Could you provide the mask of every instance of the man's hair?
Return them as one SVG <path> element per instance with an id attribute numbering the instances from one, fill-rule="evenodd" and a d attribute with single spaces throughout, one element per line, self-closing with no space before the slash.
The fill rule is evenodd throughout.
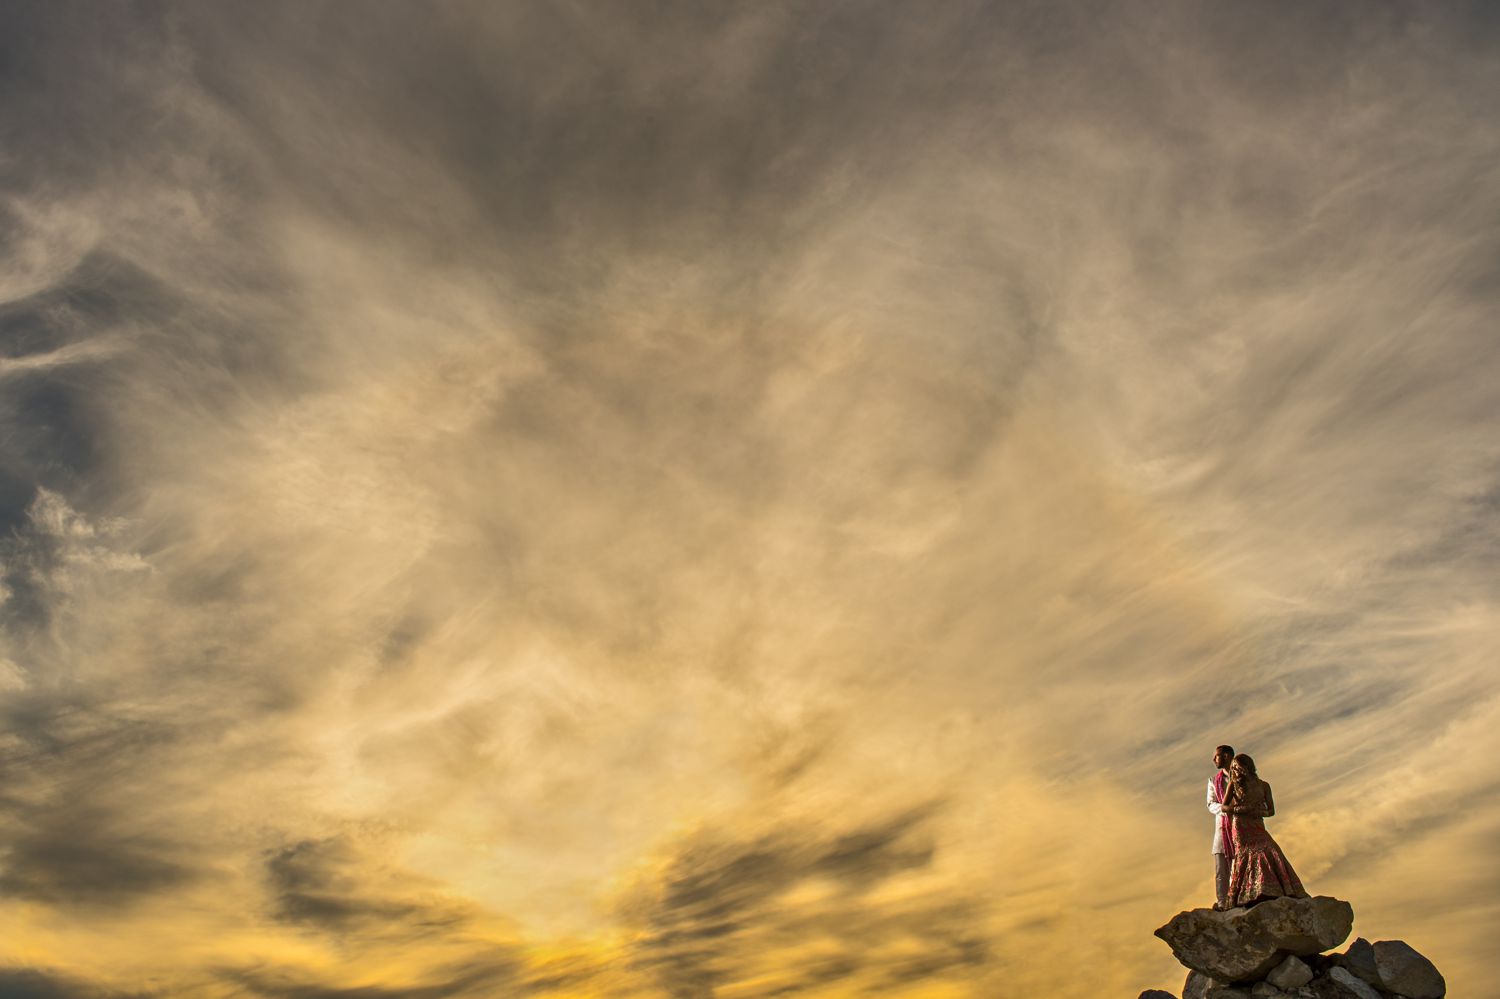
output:
<path id="1" fill-rule="evenodd" d="M 1219 753 L 1226 753 L 1232 757 L 1236 754 L 1232 746 L 1226 745 L 1221 745 L 1216 748 L 1216 755 Z"/>

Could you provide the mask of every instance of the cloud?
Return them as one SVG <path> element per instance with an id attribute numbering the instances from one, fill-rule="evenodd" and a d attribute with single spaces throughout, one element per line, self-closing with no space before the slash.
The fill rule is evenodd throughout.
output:
<path id="1" fill-rule="evenodd" d="M 43 370 L 60 366 L 108 359 L 120 350 L 119 344 L 105 340 L 65 347 L 40 355 L 30 355 L 23 358 L 5 361 L 0 367 L 0 377 L 24 372 Z"/>
<path id="2" fill-rule="evenodd" d="M 148 993 L 117 991 L 49 970 L 26 968 L 0 968 L 0 995 L 8 999 L 138 999 Z"/>
<path id="3" fill-rule="evenodd" d="M 1442 874 L 1493 826 L 1488 759 L 1497 707 L 1495 353 L 1493 17 L 1480 8 L 1231 10 L 958 4 L 936 11 L 879 3 L 637 11 L 602 4 L 411 7 L 275 4 L 237 10 L 170 4 L 79 18 L 50 3 L 6 8 L 3 239 L 12 267 L 0 281 L 0 764 L 0 957 L 168 995 L 456 995 L 584 990 L 615 996 L 1044 991 L 1176 984 L 1148 929 L 1207 890 L 1202 780 L 1213 744 L 1250 748 L 1278 790 L 1278 834 L 1313 888 L 1347 895 L 1391 934 L 1459 940 L 1440 962 L 1455 984 L 1475 978 L 1483 949 L 1451 921 L 1489 912 L 1483 888 Z M 170 956 L 140 943 L 191 940 Z"/>
<path id="4" fill-rule="evenodd" d="M 934 848 L 922 832 L 935 807 L 925 806 L 832 836 L 823 828 L 781 827 L 749 841 L 705 830 L 676 845 L 659 874 L 640 884 L 621 901 L 628 921 L 641 929 L 629 961 L 654 975 L 665 995 L 708 995 L 725 991 L 748 996 L 808 994 L 830 985 L 876 992 L 913 981 L 930 984 L 955 975 L 962 981 L 991 958 L 983 928 L 983 899 L 950 893 L 923 893 L 920 883 L 903 885 L 910 875 L 920 876 L 931 863 Z"/>
<path id="5" fill-rule="evenodd" d="M 331 840 L 319 842 L 305 841 L 275 852 L 265 863 L 274 894 L 277 918 L 290 923 L 312 925 L 337 932 L 372 924 L 377 932 L 390 932 L 399 926 L 410 932 L 432 932 L 455 928 L 469 916 L 464 907 L 427 898 L 375 894 L 357 880 L 363 871 L 358 854 L 343 840 Z"/>
<path id="6" fill-rule="evenodd" d="M 373 986 L 340 987 L 315 984 L 295 980 L 285 975 L 242 972 L 226 974 L 230 980 L 251 990 L 251 994 L 276 999 L 396 999 L 403 996 L 411 996 L 417 999 L 437 999 L 455 994 L 453 990 L 444 986 L 418 987 L 403 986 L 392 988 Z"/>
<path id="7" fill-rule="evenodd" d="M 595 975 L 591 972 L 544 971 L 528 974 L 514 962 L 498 961 L 491 958 L 478 958 L 468 963 L 437 969 L 435 982 L 387 987 L 375 986 L 342 986 L 310 981 L 306 976 L 282 969 L 260 968 L 223 971 L 220 977 L 238 987 L 250 990 L 250 994 L 276 999 L 382 999 L 405 996 L 433 999 L 448 997 L 491 995 L 497 990 L 514 995 L 542 995 L 586 984 Z"/>
<path id="8" fill-rule="evenodd" d="M 428 988 L 335 987 L 301 983 L 296 984 L 276 979 L 265 979 L 247 975 L 235 977 L 237 981 L 251 989 L 254 995 L 272 997 L 276 999 L 394 999 L 401 996 L 413 996 L 422 999 L 437 999 L 454 993 L 442 987 Z"/>
<path id="9" fill-rule="evenodd" d="M 64 907 L 89 904 L 118 906 L 136 896 L 169 890 L 191 877 L 192 870 L 174 858 L 175 843 L 154 839 L 147 833 L 97 825 L 99 817 L 87 808 L 76 809 L 59 807 L 23 822 L 25 830 L 11 835 L 4 874 L 0 878 L 0 885 L 9 895 Z"/>

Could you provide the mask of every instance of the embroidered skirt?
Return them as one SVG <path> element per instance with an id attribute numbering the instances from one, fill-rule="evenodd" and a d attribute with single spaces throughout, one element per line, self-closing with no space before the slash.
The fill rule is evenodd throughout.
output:
<path id="1" fill-rule="evenodd" d="M 1235 848 L 1228 891 L 1228 901 L 1231 906 L 1247 906 L 1270 898 L 1283 897 L 1305 898 L 1309 896 L 1280 847 L 1265 829 L 1262 819 L 1236 815 L 1234 823 Z"/>

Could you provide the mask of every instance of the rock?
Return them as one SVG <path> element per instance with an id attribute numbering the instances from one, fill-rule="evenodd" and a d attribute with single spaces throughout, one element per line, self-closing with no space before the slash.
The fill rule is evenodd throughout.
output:
<path id="1" fill-rule="evenodd" d="M 1141 992 L 1137 999 L 1178 999 L 1170 993 L 1163 990 L 1152 989 Z"/>
<path id="2" fill-rule="evenodd" d="M 1206 991 L 1204 999 L 1252 999 L 1250 992 L 1246 989 L 1222 986 L 1216 986 Z"/>
<path id="3" fill-rule="evenodd" d="M 1262 981 L 1254 985 L 1251 989 L 1251 996 L 1255 999 L 1283 999 L 1287 995 L 1279 988 L 1266 981 Z"/>
<path id="4" fill-rule="evenodd" d="M 1310 967 L 1296 956 L 1289 956 L 1266 976 L 1266 981 L 1279 989 L 1294 989 L 1310 983 L 1314 976 Z"/>
<path id="5" fill-rule="evenodd" d="M 1208 908 L 1184 911 L 1156 931 L 1184 966 L 1224 982 L 1252 982 L 1263 978 L 1288 955 L 1312 955 L 1341 945 L 1352 927 L 1353 911 L 1349 903 L 1326 895 L 1307 899 L 1277 898 L 1249 908 L 1218 912 Z"/>
<path id="6" fill-rule="evenodd" d="M 1328 979 L 1343 989 L 1347 995 L 1360 999 L 1382 999 L 1380 993 L 1373 987 L 1342 967 L 1335 967 L 1329 972 Z"/>
<path id="7" fill-rule="evenodd" d="M 1356 939 L 1345 953 L 1335 957 L 1336 964 L 1345 968 L 1370 985 L 1379 986 L 1380 981 L 1373 948 L 1369 941 L 1362 937 Z"/>
<path id="8" fill-rule="evenodd" d="M 1207 992 L 1214 987 L 1227 985 L 1227 982 L 1218 981 L 1197 971 L 1190 971 L 1185 982 L 1182 993 L 1182 999 L 1205 999 Z"/>
<path id="9" fill-rule="evenodd" d="M 1441 999 L 1446 993 L 1446 983 L 1442 976 L 1428 959 L 1404 942 L 1396 941 L 1377 941 L 1372 948 L 1380 986 L 1407 999 Z"/>

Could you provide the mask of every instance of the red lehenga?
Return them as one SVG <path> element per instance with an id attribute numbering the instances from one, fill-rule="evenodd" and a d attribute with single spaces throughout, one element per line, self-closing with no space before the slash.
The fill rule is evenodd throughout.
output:
<path id="1" fill-rule="evenodd" d="M 1227 897 L 1229 907 L 1250 906 L 1260 901 L 1280 897 L 1307 898 L 1308 894 L 1280 847 L 1265 829 L 1262 816 L 1274 813 L 1269 785 L 1253 778 L 1244 785 L 1232 784 L 1224 802 L 1232 817 L 1234 853 Z"/>

